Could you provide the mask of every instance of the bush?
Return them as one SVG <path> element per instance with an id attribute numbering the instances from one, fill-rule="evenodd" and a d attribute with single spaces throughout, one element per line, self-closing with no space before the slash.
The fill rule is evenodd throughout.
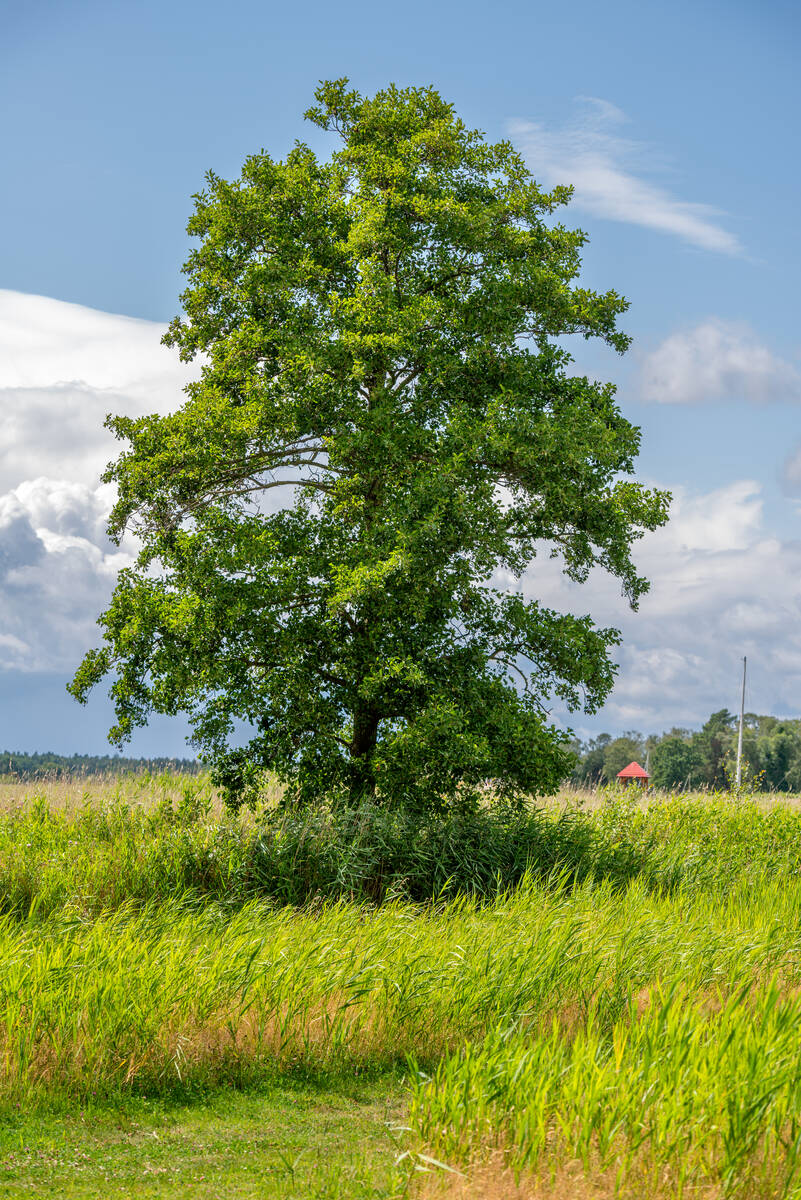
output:
<path id="1" fill-rule="evenodd" d="M 226 813 L 215 817 L 205 784 L 193 781 L 184 784 L 180 798 L 166 796 L 150 807 L 121 796 L 108 802 L 87 800 L 76 812 L 47 806 L 43 796 L 34 797 L 0 821 L 0 912 L 23 916 L 67 910 L 83 917 L 124 907 L 166 902 L 196 903 L 205 899 L 233 907 L 257 897 L 298 905 L 319 899 L 349 898 L 378 903 L 395 896 L 423 902 L 444 893 L 490 897 L 517 885 L 526 873 L 542 879 L 554 873 L 576 880 L 593 875 L 621 883 L 648 870 L 647 835 L 635 844 L 577 808 L 558 811 L 509 805 L 440 814 L 383 809 L 372 804 L 342 811 L 324 806 L 299 812 L 263 811 L 256 817 Z"/>
<path id="2" fill-rule="evenodd" d="M 425 815 L 364 805 L 360 809 L 287 816 L 266 823 L 252 845 L 251 870 L 260 892 L 297 904 L 313 896 L 344 896 L 380 902 L 390 896 L 423 901 L 449 891 L 489 897 L 517 885 L 526 874 L 544 878 L 556 872 L 578 880 L 594 873 L 622 882 L 641 872 L 645 865 L 641 849 L 635 852 L 625 843 L 610 845 L 598 826 L 586 815 L 574 809 L 554 813 L 512 806 L 438 815 Z"/>

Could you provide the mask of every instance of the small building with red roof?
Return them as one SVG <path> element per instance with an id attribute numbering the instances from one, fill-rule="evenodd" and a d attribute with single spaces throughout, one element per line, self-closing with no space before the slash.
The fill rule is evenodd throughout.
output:
<path id="1" fill-rule="evenodd" d="M 644 787 L 648 782 L 650 777 L 648 772 L 636 761 L 633 761 L 617 773 L 617 778 L 627 784 L 636 783 Z"/>

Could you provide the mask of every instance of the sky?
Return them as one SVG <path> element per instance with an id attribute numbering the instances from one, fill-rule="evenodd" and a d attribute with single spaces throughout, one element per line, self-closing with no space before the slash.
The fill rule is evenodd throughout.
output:
<path id="1" fill-rule="evenodd" d="M 623 413 L 643 429 L 637 477 L 674 493 L 670 525 L 638 542 L 635 559 L 653 585 L 636 614 L 628 610 L 614 581 L 596 574 L 581 589 L 567 583 L 548 561 L 535 560 L 520 584 L 527 595 L 622 629 L 618 681 L 600 714 L 553 714 L 581 735 L 699 725 L 713 709 L 737 707 L 743 654 L 749 660 L 748 708 L 801 717 L 801 339 L 797 290 L 801 257 L 801 167 L 796 145 L 801 96 L 801 8 L 783 0 L 575 1 L 569 5 L 441 0 L 390 6 L 357 2 L 286 4 L 198 0 L 0 0 L 0 148 L 4 182 L 0 192 L 0 748 L 103 753 L 112 709 L 101 693 L 81 708 L 64 686 L 98 635 L 95 622 L 134 546 L 109 544 L 104 528 L 113 493 L 98 478 L 116 446 L 101 425 L 107 412 L 142 413 L 175 408 L 193 371 L 159 343 L 166 323 L 179 311 L 181 267 L 191 245 L 184 228 L 207 169 L 234 178 L 247 155 L 263 148 L 280 158 L 301 138 L 325 154 L 331 143 L 301 118 L 319 79 L 346 76 L 366 94 L 388 83 L 436 86 L 470 125 L 517 144 L 540 184 L 573 183 L 576 192 L 564 220 L 587 231 L 583 281 L 625 294 L 631 306 L 622 323 L 634 342 L 625 358 L 581 342 L 574 349 L 578 371 L 616 382 Z M 130 753 L 184 755 L 187 728 L 182 719 L 158 717 L 134 738 Z"/>

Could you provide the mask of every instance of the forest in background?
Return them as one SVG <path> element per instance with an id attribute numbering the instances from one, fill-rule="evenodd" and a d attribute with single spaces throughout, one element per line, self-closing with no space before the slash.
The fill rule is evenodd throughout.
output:
<path id="1" fill-rule="evenodd" d="M 675 727 L 660 735 L 628 731 L 617 737 L 603 733 L 592 739 L 572 743 L 577 759 L 569 781 L 577 786 L 596 787 L 612 781 L 620 770 L 634 759 L 648 768 L 653 786 L 668 789 L 728 789 L 734 784 L 738 725 L 737 716 L 724 709 L 712 714 L 700 730 Z M 750 790 L 801 793 L 801 720 L 745 713 L 743 743 L 743 780 Z M 197 760 L 185 758 L 136 758 L 117 755 L 59 755 L 51 752 L 31 753 L 5 750 L 0 756 L 0 778 L 21 779 L 172 772 L 195 775 L 204 769 Z"/>
<path id="2" fill-rule="evenodd" d="M 570 780 L 578 786 L 595 786 L 612 781 L 620 770 L 634 759 L 649 770 L 652 786 L 668 789 L 727 789 L 734 784 L 739 719 L 725 708 L 712 714 L 699 731 L 675 727 L 663 734 L 646 736 L 634 730 L 615 738 L 605 733 L 585 742 L 575 741 L 574 748 L 579 757 Z M 801 720 L 745 713 L 743 747 L 743 781 L 751 791 L 801 792 Z"/>
<path id="3" fill-rule="evenodd" d="M 118 755 L 79 755 L 65 756 L 50 752 L 32 753 L 4 750 L 0 756 L 0 776 L 12 779 L 32 779 L 132 773 L 136 774 L 170 772 L 196 775 L 202 768 L 196 760 L 164 757 L 150 758 L 135 758 Z"/>

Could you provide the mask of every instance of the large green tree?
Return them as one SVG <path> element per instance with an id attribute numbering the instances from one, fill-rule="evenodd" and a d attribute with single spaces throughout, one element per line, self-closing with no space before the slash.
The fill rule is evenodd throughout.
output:
<path id="1" fill-rule="evenodd" d="M 598 294 L 577 283 L 584 236 L 552 218 L 571 190 L 541 191 L 510 143 L 489 144 L 431 89 L 387 89 L 365 99 L 340 80 L 321 85 L 306 117 L 341 140 L 326 162 L 300 143 L 280 162 L 263 152 L 251 157 L 234 183 L 209 174 L 187 228 L 200 241 L 187 260 L 183 312 L 165 338 L 187 361 L 201 355 L 203 374 L 173 415 L 109 419 L 108 425 L 127 445 L 105 475 L 120 491 L 109 525 L 113 538 L 132 528 L 142 541 L 138 565 L 122 572 L 103 623 L 105 643 L 86 657 L 70 687 L 79 699 L 110 671 L 117 718 L 110 740 L 122 744 L 151 711 L 189 714 L 197 743 L 234 795 L 263 767 L 285 780 L 288 800 L 376 798 L 381 803 L 444 804 L 490 778 L 507 795 L 551 789 L 570 768 L 567 740 L 547 719 L 550 699 L 593 710 L 610 691 L 617 631 L 547 609 L 512 586 L 538 553 L 557 553 L 569 578 L 583 582 L 596 564 L 615 575 L 633 606 L 646 587 L 629 558 L 632 539 L 664 522 L 668 498 L 630 480 L 640 435 L 615 406 L 614 387 L 572 374 L 564 335 L 600 338 L 621 353 L 629 342 L 615 325 L 626 304 L 614 291 Z M 248 746 L 229 751 L 233 726 L 249 730 Z"/>
<path id="2" fill-rule="evenodd" d="M 644 752 L 645 748 L 643 736 L 636 731 L 627 731 L 619 737 L 610 741 L 604 750 L 601 776 L 608 782 L 614 781 L 618 773 L 633 761 L 638 761 L 646 756 Z"/>
<path id="3" fill-rule="evenodd" d="M 696 739 L 672 733 L 662 738 L 652 749 L 650 756 L 651 784 L 656 787 L 667 789 L 698 787 L 703 780 L 704 763 L 701 750 Z"/>

